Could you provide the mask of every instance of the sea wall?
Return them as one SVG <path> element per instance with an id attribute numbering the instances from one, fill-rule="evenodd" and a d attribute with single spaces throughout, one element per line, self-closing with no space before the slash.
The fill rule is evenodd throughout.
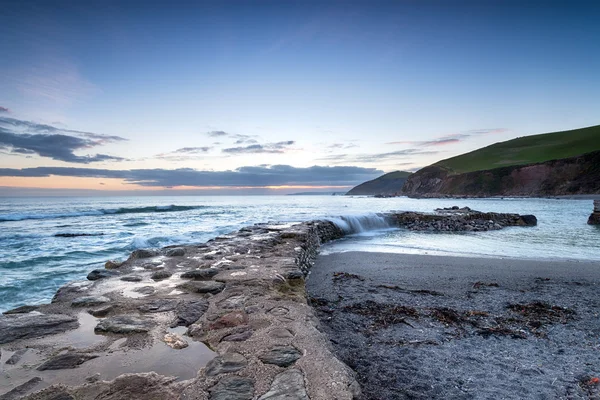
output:
<path id="1" fill-rule="evenodd" d="M 0 381 L 0 392 L 8 391 L 2 399 L 25 398 L 29 400 L 72 399 L 84 400 L 167 399 L 205 400 L 276 399 L 348 400 L 357 398 L 361 392 L 352 371 L 332 353 L 330 340 L 320 331 L 320 324 L 307 300 L 305 281 L 322 243 L 340 238 L 352 227 L 380 227 L 384 218 L 393 226 L 423 230 L 470 230 L 464 226 L 474 223 L 474 231 L 516 225 L 532 225 L 536 218 L 507 214 L 482 213 L 456 207 L 434 213 L 398 213 L 371 216 L 373 223 L 356 217 L 341 219 L 338 224 L 328 221 L 281 224 L 255 224 L 201 244 L 134 251 L 125 262 L 108 261 L 103 269 L 91 270 L 86 280 L 72 282 L 60 288 L 49 305 L 19 307 L 0 316 L 0 362 L 5 366 Z"/>

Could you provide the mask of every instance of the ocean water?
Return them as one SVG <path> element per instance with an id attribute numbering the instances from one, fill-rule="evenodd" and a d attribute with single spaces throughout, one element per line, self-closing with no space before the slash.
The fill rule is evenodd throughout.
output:
<path id="1" fill-rule="evenodd" d="M 514 199 L 471 199 L 465 200 L 351 197 L 339 196 L 192 196 L 144 197 L 27 198 L 0 198 L 0 312 L 20 305 L 48 303 L 58 288 L 70 280 L 83 279 L 91 269 L 102 267 L 106 259 L 126 259 L 130 252 L 139 248 L 156 248 L 174 244 L 200 243 L 250 224 L 273 221 L 289 222 L 316 219 L 330 219 L 352 235 L 324 247 L 323 251 L 328 253 L 354 250 L 465 256 L 585 260 L 600 261 L 600 228 L 586 225 L 592 206 L 592 200 Z M 499 231 L 471 233 L 430 233 L 391 229 L 377 213 L 395 211 L 427 211 L 452 205 L 468 206 L 476 210 L 533 214 L 538 217 L 538 226 L 531 228 L 510 228 Z M 56 234 L 86 234 L 91 236 L 57 237 Z"/>

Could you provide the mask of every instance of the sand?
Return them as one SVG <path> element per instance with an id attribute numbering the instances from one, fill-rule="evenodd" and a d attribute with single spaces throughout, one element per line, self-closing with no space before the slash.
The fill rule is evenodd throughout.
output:
<path id="1" fill-rule="evenodd" d="M 594 378 L 600 376 L 600 264 L 584 262 L 543 262 L 527 260 L 447 257 L 355 252 L 320 255 L 307 281 L 307 287 L 325 332 L 332 341 L 336 355 L 356 371 L 365 399 L 581 399 L 600 398 L 599 386 Z"/>

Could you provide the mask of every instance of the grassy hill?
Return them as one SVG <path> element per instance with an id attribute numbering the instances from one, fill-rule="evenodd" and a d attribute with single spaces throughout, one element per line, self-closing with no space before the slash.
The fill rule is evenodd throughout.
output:
<path id="1" fill-rule="evenodd" d="M 503 167 L 530 164 L 572 157 L 595 151 L 600 150 L 600 125 L 590 127 L 566 131 L 527 136 L 495 144 L 458 156 L 437 162 L 433 165 L 446 169 L 455 174 L 486 170 Z"/>
<path id="2" fill-rule="evenodd" d="M 375 195 L 379 194 L 388 195 L 399 193 L 405 181 L 411 174 L 410 172 L 396 171 L 384 175 L 373 180 L 365 182 L 355 187 L 348 192 L 347 195 Z"/>

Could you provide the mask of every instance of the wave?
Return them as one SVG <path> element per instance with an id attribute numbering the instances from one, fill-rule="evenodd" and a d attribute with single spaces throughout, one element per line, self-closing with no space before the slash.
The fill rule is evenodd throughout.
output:
<path id="1" fill-rule="evenodd" d="M 347 234 L 353 234 L 378 230 L 390 229 L 395 227 L 390 219 L 383 215 L 379 214 L 366 214 L 362 215 L 332 217 L 327 218 L 339 228 L 343 230 Z"/>
<path id="2" fill-rule="evenodd" d="M 207 206 L 190 206 L 168 205 L 166 206 L 153 206 L 128 208 L 102 209 L 68 213 L 40 214 L 0 214 L 0 222 L 46 219 L 71 218 L 85 216 L 96 216 L 122 214 L 139 213 L 156 213 L 175 212 L 188 211 L 198 209 L 207 208 Z"/>

